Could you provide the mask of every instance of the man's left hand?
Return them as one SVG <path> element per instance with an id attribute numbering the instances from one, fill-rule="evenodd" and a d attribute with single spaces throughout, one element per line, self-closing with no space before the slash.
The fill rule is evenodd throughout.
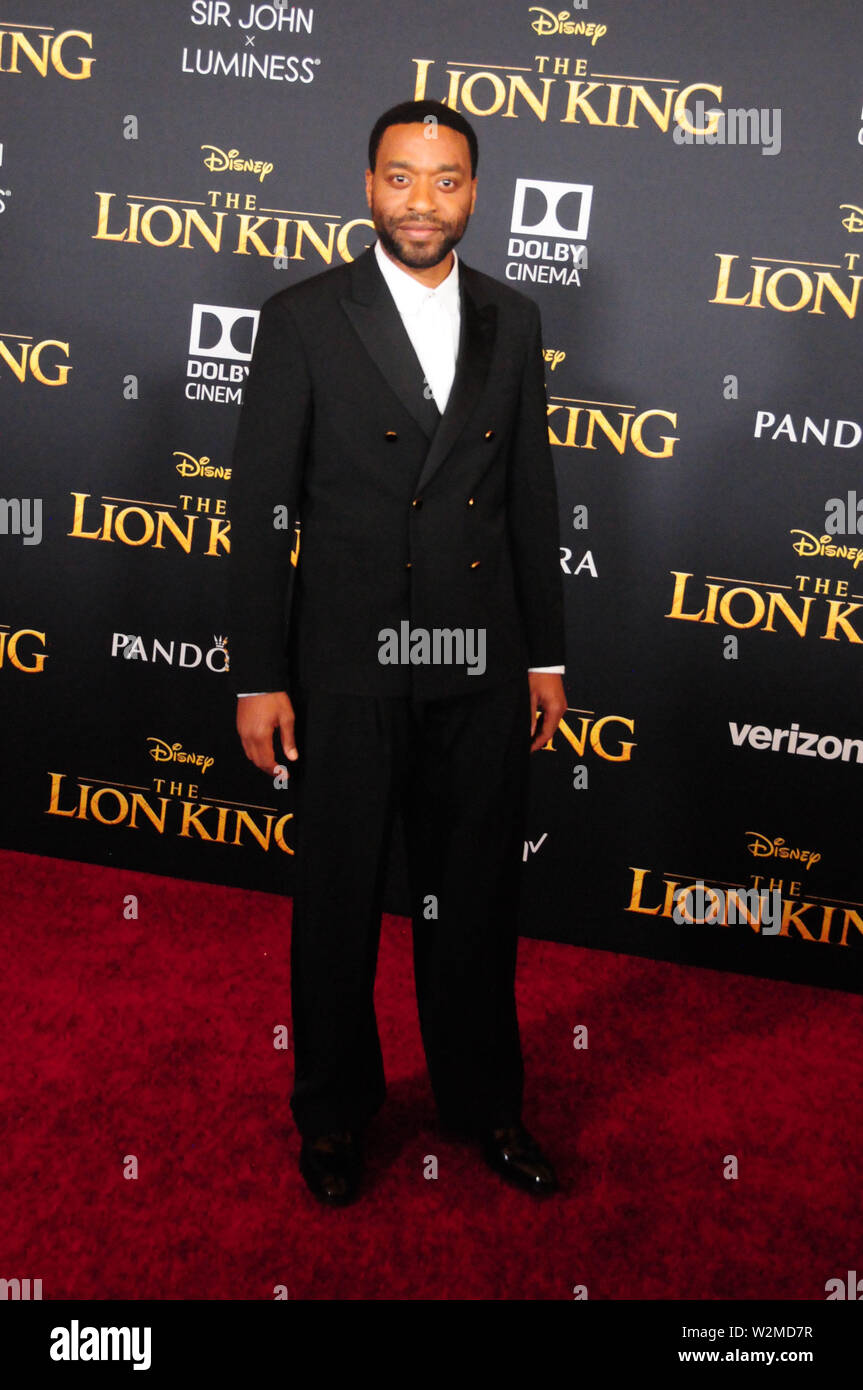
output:
<path id="1" fill-rule="evenodd" d="M 528 672 L 530 692 L 531 712 L 531 753 L 541 748 L 552 738 L 567 707 L 567 700 L 562 679 L 559 674 L 536 672 Z"/>

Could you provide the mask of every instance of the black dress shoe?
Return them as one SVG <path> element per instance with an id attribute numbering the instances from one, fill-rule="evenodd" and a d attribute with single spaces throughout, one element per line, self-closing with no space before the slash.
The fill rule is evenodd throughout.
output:
<path id="1" fill-rule="evenodd" d="M 300 1155 L 300 1170 L 311 1192 L 320 1200 L 331 1205 L 344 1205 L 354 1200 L 357 1194 L 363 1167 L 363 1149 L 361 1136 L 354 1132 L 340 1132 L 321 1135 L 313 1139 L 303 1138 Z"/>
<path id="2" fill-rule="evenodd" d="M 482 1130 L 480 1137 L 483 1156 L 488 1164 L 494 1171 L 521 1188 L 538 1195 L 543 1195 L 557 1191 L 559 1184 L 553 1167 L 537 1143 L 522 1124 Z"/>

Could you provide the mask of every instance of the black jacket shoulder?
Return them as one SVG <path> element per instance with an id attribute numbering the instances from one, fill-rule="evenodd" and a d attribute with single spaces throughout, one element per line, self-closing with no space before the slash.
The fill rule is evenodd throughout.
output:
<path id="1" fill-rule="evenodd" d="M 323 299 L 337 300 L 350 291 L 350 274 L 352 263 L 345 263 L 328 268 L 274 293 L 261 305 L 262 309 L 277 307 L 300 311 L 304 309 L 319 306 Z"/>
<path id="2" fill-rule="evenodd" d="M 464 273 L 465 281 L 478 303 L 491 303 L 505 307 L 518 316 L 523 317 L 538 316 L 539 310 L 535 301 L 529 296 L 512 288 L 509 284 L 467 265 L 462 260 L 460 269 Z"/>

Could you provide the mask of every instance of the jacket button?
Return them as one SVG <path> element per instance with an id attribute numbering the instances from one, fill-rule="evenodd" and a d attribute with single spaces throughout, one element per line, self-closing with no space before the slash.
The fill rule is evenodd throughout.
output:
<path id="1" fill-rule="evenodd" d="M 485 432 L 484 437 L 488 442 L 494 438 L 495 432 L 493 429 L 490 429 Z"/>
<path id="2" fill-rule="evenodd" d="M 467 505 L 469 506 L 473 506 L 474 504 L 474 498 L 472 497 L 467 500 L 468 501 Z"/>
<path id="3" fill-rule="evenodd" d="M 421 509 L 424 501 L 420 498 L 414 498 L 411 504 L 413 508 L 417 509 Z"/>
<path id="4" fill-rule="evenodd" d="M 470 566 L 473 569 L 479 566 L 481 562 L 480 560 L 475 560 L 477 561 L 472 562 Z"/>
<path id="5" fill-rule="evenodd" d="M 410 569 L 412 566 L 412 562 L 406 562 L 405 567 L 406 569 Z"/>
<path id="6" fill-rule="evenodd" d="M 396 441 L 398 437 L 396 431 L 392 430 L 388 430 L 384 437 L 386 441 L 391 443 Z"/>

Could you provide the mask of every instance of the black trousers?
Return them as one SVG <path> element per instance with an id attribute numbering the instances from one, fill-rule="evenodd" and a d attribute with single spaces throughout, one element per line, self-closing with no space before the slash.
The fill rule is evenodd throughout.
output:
<path id="1" fill-rule="evenodd" d="M 304 690 L 293 693 L 299 758 L 291 767 L 296 829 L 296 873 L 291 950 L 295 1082 L 290 1107 L 303 1136 L 362 1127 L 384 1103 L 385 1077 L 373 1003 L 387 853 L 395 814 L 403 816 L 410 880 L 416 996 L 425 1055 L 441 1124 L 464 1130 L 518 1122 L 522 1111 L 523 1067 L 514 995 L 518 900 L 526 812 L 530 735 L 529 683 L 526 675 L 475 694 L 436 700 L 351 696 Z"/>

